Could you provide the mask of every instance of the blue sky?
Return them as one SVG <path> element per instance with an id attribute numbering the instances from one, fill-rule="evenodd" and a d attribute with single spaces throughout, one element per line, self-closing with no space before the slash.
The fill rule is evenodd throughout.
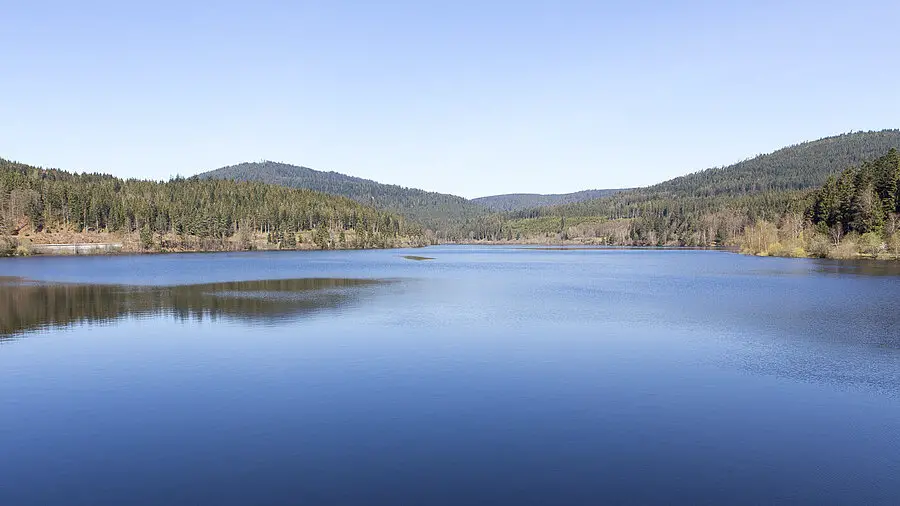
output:
<path id="1" fill-rule="evenodd" d="M 190 174 L 239 162 L 269 159 L 469 197 L 508 192 L 557 192 L 645 185 L 704 168 L 730 163 L 786 145 L 843 132 L 900 127 L 899 1 L 605 2 L 558 1 L 210 2 L 32 2 L 0 2 L 0 64 L 0 156 L 38 165 L 156 179 Z"/>

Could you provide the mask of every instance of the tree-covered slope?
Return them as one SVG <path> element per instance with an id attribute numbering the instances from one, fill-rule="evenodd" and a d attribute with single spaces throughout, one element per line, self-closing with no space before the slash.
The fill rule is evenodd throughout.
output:
<path id="1" fill-rule="evenodd" d="M 882 156 L 893 148 L 900 148 L 900 129 L 849 133 L 791 146 L 725 167 L 707 169 L 644 188 L 624 191 L 609 197 L 541 210 L 539 214 L 549 213 L 576 216 L 596 215 L 614 217 L 633 217 L 640 214 L 640 208 L 649 206 L 655 201 L 675 201 L 689 206 L 696 199 L 725 198 L 807 190 L 821 186 L 830 175 L 836 174 L 851 166 Z"/>
<path id="2" fill-rule="evenodd" d="M 489 213 L 487 208 L 457 196 L 386 184 L 333 172 L 325 172 L 277 162 L 266 161 L 257 163 L 243 163 L 203 173 L 198 176 L 203 179 L 224 179 L 240 181 L 256 181 L 296 188 L 302 188 L 347 197 L 359 202 L 398 214 L 434 230 L 445 230 Z"/>
<path id="3" fill-rule="evenodd" d="M 471 201 L 484 206 L 493 211 L 517 211 L 527 209 L 575 203 L 599 198 L 612 195 L 624 190 L 618 189 L 595 189 L 563 194 L 530 194 L 524 193 L 495 195 L 476 198 Z"/>
<path id="4" fill-rule="evenodd" d="M 837 177 L 831 175 L 822 187 L 814 192 L 812 202 L 807 212 L 808 217 L 812 223 L 826 227 L 838 237 L 850 232 L 862 234 L 874 232 L 878 233 L 887 228 L 893 230 L 900 224 L 896 221 L 900 215 L 900 151 L 892 148 L 886 155 L 856 167 L 848 168 Z"/>
<path id="5" fill-rule="evenodd" d="M 557 223 L 555 237 L 563 238 L 576 236 L 592 240 L 611 240 L 609 230 L 614 229 L 617 243 L 644 244 L 701 245 L 728 243 L 741 233 L 746 226 L 761 220 L 777 222 L 785 215 L 800 213 L 809 206 L 813 191 L 835 175 L 850 167 L 884 156 L 891 148 L 900 148 L 900 129 L 850 133 L 795 145 L 725 167 L 708 169 L 644 188 L 622 191 L 611 196 L 577 203 L 508 213 L 505 224 L 475 231 L 474 238 L 488 230 L 486 237 L 545 237 L 548 223 Z M 588 224 L 571 231 L 574 223 Z M 614 228 L 608 222 L 619 221 Z"/>
<path id="6" fill-rule="evenodd" d="M 655 185 L 651 189 L 680 196 L 739 195 L 775 191 L 801 190 L 820 186 L 828 176 L 860 163 L 883 155 L 892 148 L 900 147 L 900 129 L 849 133 L 791 146 L 725 167 L 709 169 L 677 178 Z"/>
<path id="7" fill-rule="evenodd" d="M 273 243 L 292 248 L 303 231 L 315 231 L 316 244 L 321 247 L 367 247 L 393 244 L 398 237 L 421 236 L 421 229 L 398 215 L 366 206 L 348 198 L 312 191 L 262 183 L 178 178 L 163 182 L 130 179 L 126 180 L 103 174 L 77 174 L 54 169 L 43 169 L 0 159 L 0 235 L 14 235 L 25 227 L 42 232 L 61 230 L 131 233 L 138 232 L 152 240 L 153 235 L 169 234 L 223 240 L 237 234 L 266 234 Z M 345 243 L 346 235 L 355 238 L 355 244 Z"/>

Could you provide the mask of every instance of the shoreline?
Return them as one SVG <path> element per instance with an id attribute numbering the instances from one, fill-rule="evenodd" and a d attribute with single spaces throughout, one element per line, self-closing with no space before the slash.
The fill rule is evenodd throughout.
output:
<path id="1" fill-rule="evenodd" d="M 290 248 L 280 247 L 276 244 L 254 244 L 243 248 L 235 241 L 219 240 L 204 241 L 197 238 L 193 238 L 209 247 L 141 248 L 121 237 L 115 242 L 77 242 L 73 243 L 29 242 L 33 237 L 24 237 L 27 242 L 22 251 L 18 249 L 9 254 L 0 254 L 1 258 L 84 256 L 107 256 L 152 255 L 183 253 L 213 253 L 327 251 L 411 249 L 433 246 L 517 246 L 540 250 L 662 250 L 685 251 L 718 251 L 756 257 L 818 259 L 856 261 L 899 262 L 900 254 L 884 253 L 877 255 L 858 253 L 852 258 L 835 258 L 806 254 L 801 256 L 770 254 L 759 254 L 743 250 L 737 246 L 690 246 L 668 245 L 659 246 L 639 245 L 614 245 L 572 240 L 562 241 L 532 241 L 522 240 L 504 241 L 474 240 L 441 242 L 433 244 L 425 244 L 419 241 L 411 241 L 407 238 L 382 246 L 355 247 L 349 244 L 335 244 L 331 247 L 322 248 L 310 242 L 302 243 Z M 19 239 L 11 236 L 0 236 L 0 240 Z"/>
<path id="2" fill-rule="evenodd" d="M 255 251 L 316 251 L 418 248 L 429 244 L 423 239 L 418 237 L 384 237 L 370 241 L 339 241 L 332 237 L 324 247 L 313 240 L 308 233 L 298 233 L 300 240 L 289 247 L 281 243 L 269 243 L 264 234 L 242 240 L 234 237 L 226 238 L 204 238 L 193 236 L 164 235 L 155 237 L 149 246 L 136 234 L 114 234 L 102 232 L 83 233 L 57 233 L 47 234 L 39 233 L 22 236 L 0 236 L 0 258 L 27 257 L 147 255 L 153 254 L 188 253 L 248 252 Z"/>
<path id="3" fill-rule="evenodd" d="M 885 251 L 877 255 L 858 253 L 850 257 L 835 257 L 816 255 L 804 252 L 804 255 L 776 254 L 771 253 L 761 254 L 747 251 L 736 245 L 712 246 L 692 246 L 668 245 L 655 246 L 645 245 L 621 245 L 603 244 L 590 241 L 568 240 L 540 241 L 531 241 L 524 239 L 506 241 L 476 240 L 469 240 L 454 242 L 445 244 L 467 245 L 478 246 L 530 246 L 545 249 L 557 249 L 561 250 L 572 249 L 623 249 L 646 250 L 670 250 L 723 251 L 747 256 L 781 258 L 843 260 L 852 261 L 867 260 L 883 262 L 900 262 L 900 254 Z"/>

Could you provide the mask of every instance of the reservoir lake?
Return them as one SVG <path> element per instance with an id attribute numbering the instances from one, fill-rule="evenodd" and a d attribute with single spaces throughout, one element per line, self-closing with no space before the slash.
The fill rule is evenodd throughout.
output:
<path id="1" fill-rule="evenodd" d="M 900 264 L 750 257 L 719 251 L 440 246 L 410 250 L 268 252 L 0 259 L 0 505 L 123 504 L 309 505 L 900 504 Z"/>

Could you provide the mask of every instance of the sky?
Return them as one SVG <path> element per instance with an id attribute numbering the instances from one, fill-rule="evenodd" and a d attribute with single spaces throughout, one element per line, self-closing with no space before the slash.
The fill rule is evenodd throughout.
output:
<path id="1" fill-rule="evenodd" d="M 0 0 L 0 157 L 40 166 L 154 179 L 188 175 L 245 161 L 272 160 L 468 197 L 517 192 L 556 193 L 587 189 L 643 186 L 713 166 L 725 165 L 788 145 L 845 132 L 900 127 L 899 1 L 880 1 L 495 1 L 419 1 L 171 2 L 61 2 Z"/>

